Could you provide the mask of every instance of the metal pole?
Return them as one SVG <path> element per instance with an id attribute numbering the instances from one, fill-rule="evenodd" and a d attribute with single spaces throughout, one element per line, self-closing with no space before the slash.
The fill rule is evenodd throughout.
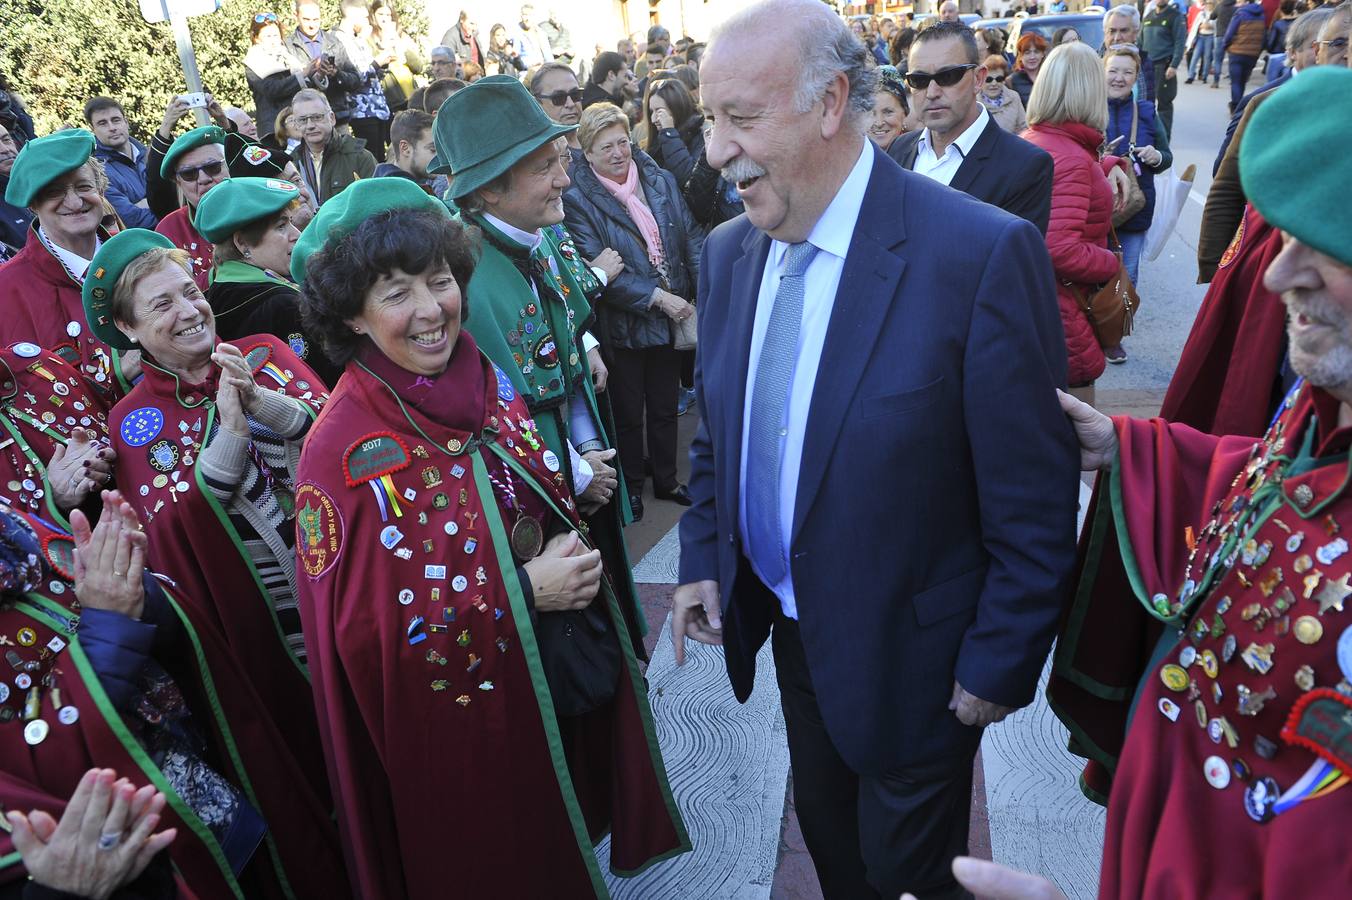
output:
<path id="1" fill-rule="evenodd" d="M 203 92 L 203 88 L 196 62 L 187 19 L 172 0 L 161 0 L 161 4 L 172 27 L 189 94 Z M 198 127 L 211 124 L 206 108 L 194 107 L 193 111 Z"/>

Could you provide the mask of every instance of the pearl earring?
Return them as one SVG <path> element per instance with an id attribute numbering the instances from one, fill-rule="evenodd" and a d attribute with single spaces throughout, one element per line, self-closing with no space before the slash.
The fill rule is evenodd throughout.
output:
<path id="1" fill-rule="evenodd" d="M 242 255 L 246 259 L 252 259 L 252 254 L 250 250 L 244 250 Z"/>

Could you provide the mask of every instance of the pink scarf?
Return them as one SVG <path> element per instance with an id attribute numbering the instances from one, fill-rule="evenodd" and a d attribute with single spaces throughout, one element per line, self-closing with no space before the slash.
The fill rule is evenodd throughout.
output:
<path id="1" fill-rule="evenodd" d="M 645 241 L 648 256 L 654 266 L 660 266 L 664 258 L 661 236 L 658 225 L 643 196 L 637 165 L 632 159 L 625 182 L 619 184 L 592 169 L 600 182 L 614 197 L 622 203 Z"/>

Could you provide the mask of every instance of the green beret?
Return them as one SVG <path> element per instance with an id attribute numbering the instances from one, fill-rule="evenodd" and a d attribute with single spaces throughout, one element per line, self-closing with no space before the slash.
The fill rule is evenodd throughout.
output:
<path id="1" fill-rule="evenodd" d="M 129 264 L 145 253 L 156 248 L 172 249 L 175 245 L 169 238 L 156 232 L 141 228 L 131 228 L 121 232 L 102 244 L 89 264 L 82 290 L 82 299 L 88 325 L 98 338 L 115 349 L 124 350 L 132 349 L 135 345 L 114 325 L 110 310 L 115 285 Z"/>
<path id="2" fill-rule="evenodd" d="M 291 279 L 298 285 L 304 281 L 309 258 L 330 244 L 340 241 L 349 235 L 370 217 L 392 210 L 418 210 L 435 212 L 450 219 L 446 205 L 430 195 L 416 182 L 401 178 L 371 178 L 357 181 L 323 204 L 314 218 L 305 228 L 293 249 L 291 259 Z"/>
<path id="3" fill-rule="evenodd" d="M 501 75 L 482 78 L 447 98 L 436 115 L 433 132 L 436 154 L 428 167 L 428 172 L 452 174 L 450 198 L 458 200 L 507 172 L 515 164 L 548 142 L 576 130 L 577 126 L 560 125 L 550 120 L 538 102 L 514 76 Z"/>
<path id="4" fill-rule="evenodd" d="M 273 215 L 301 197 L 298 187 L 287 181 L 275 178 L 242 177 L 230 179 L 216 186 L 200 200 L 193 223 L 198 232 L 214 245 L 227 242 L 233 234 L 243 227 Z"/>
<path id="5" fill-rule="evenodd" d="M 160 169 L 161 176 L 171 180 L 178 161 L 184 154 L 200 147 L 212 145 L 226 145 L 226 133 L 222 128 L 215 126 L 205 126 L 191 130 L 180 136 L 173 142 L 163 159 Z"/>
<path id="6" fill-rule="evenodd" d="M 57 178 L 75 170 L 88 161 L 95 147 L 94 134 L 82 129 L 68 129 L 26 142 L 13 162 L 5 197 L 6 203 L 23 208 L 29 207 L 43 188 Z"/>
<path id="7" fill-rule="evenodd" d="M 1271 94 L 1251 116 L 1240 146 L 1240 175 L 1246 197 L 1266 221 L 1322 253 L 1352 267 L 1352 204 L 1348 204 L 1343 182 L 1344 153 L 1352 139 L 1352 117 L 1337 113 L 1352 95 L 1352 70 L 1319 65 L 1305 70 Z"/>

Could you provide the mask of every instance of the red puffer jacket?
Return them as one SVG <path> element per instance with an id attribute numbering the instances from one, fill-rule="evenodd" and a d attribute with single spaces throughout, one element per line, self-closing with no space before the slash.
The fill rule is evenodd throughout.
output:
<path id="1" fill-rule="evenodd" d="M 1112 192 L 1105 173 L 1121 161 L 1115 157 L 1096 158 L 1104 134 L 1086 125 L 1071 122 L 1059 125 L 1040 123 L 1029 128 L 1021 136 L 1052 155 L 1054 167 L 1050 222 L 1045 236 L 1058 284 L 1058 303 L 1066 337 L 1069 367 L 1068 378 L 1070 385 L 1080 385 L 1094 381 L 1105 369 L 1105 358 L 1081 305 L 1080 297 L 1067 283 L 1076 285 L 1083 292 L 1091 292 L 1115 274 L 1119 266 L 1116 255 L 1106 248 L 1112 213 Z"/>

